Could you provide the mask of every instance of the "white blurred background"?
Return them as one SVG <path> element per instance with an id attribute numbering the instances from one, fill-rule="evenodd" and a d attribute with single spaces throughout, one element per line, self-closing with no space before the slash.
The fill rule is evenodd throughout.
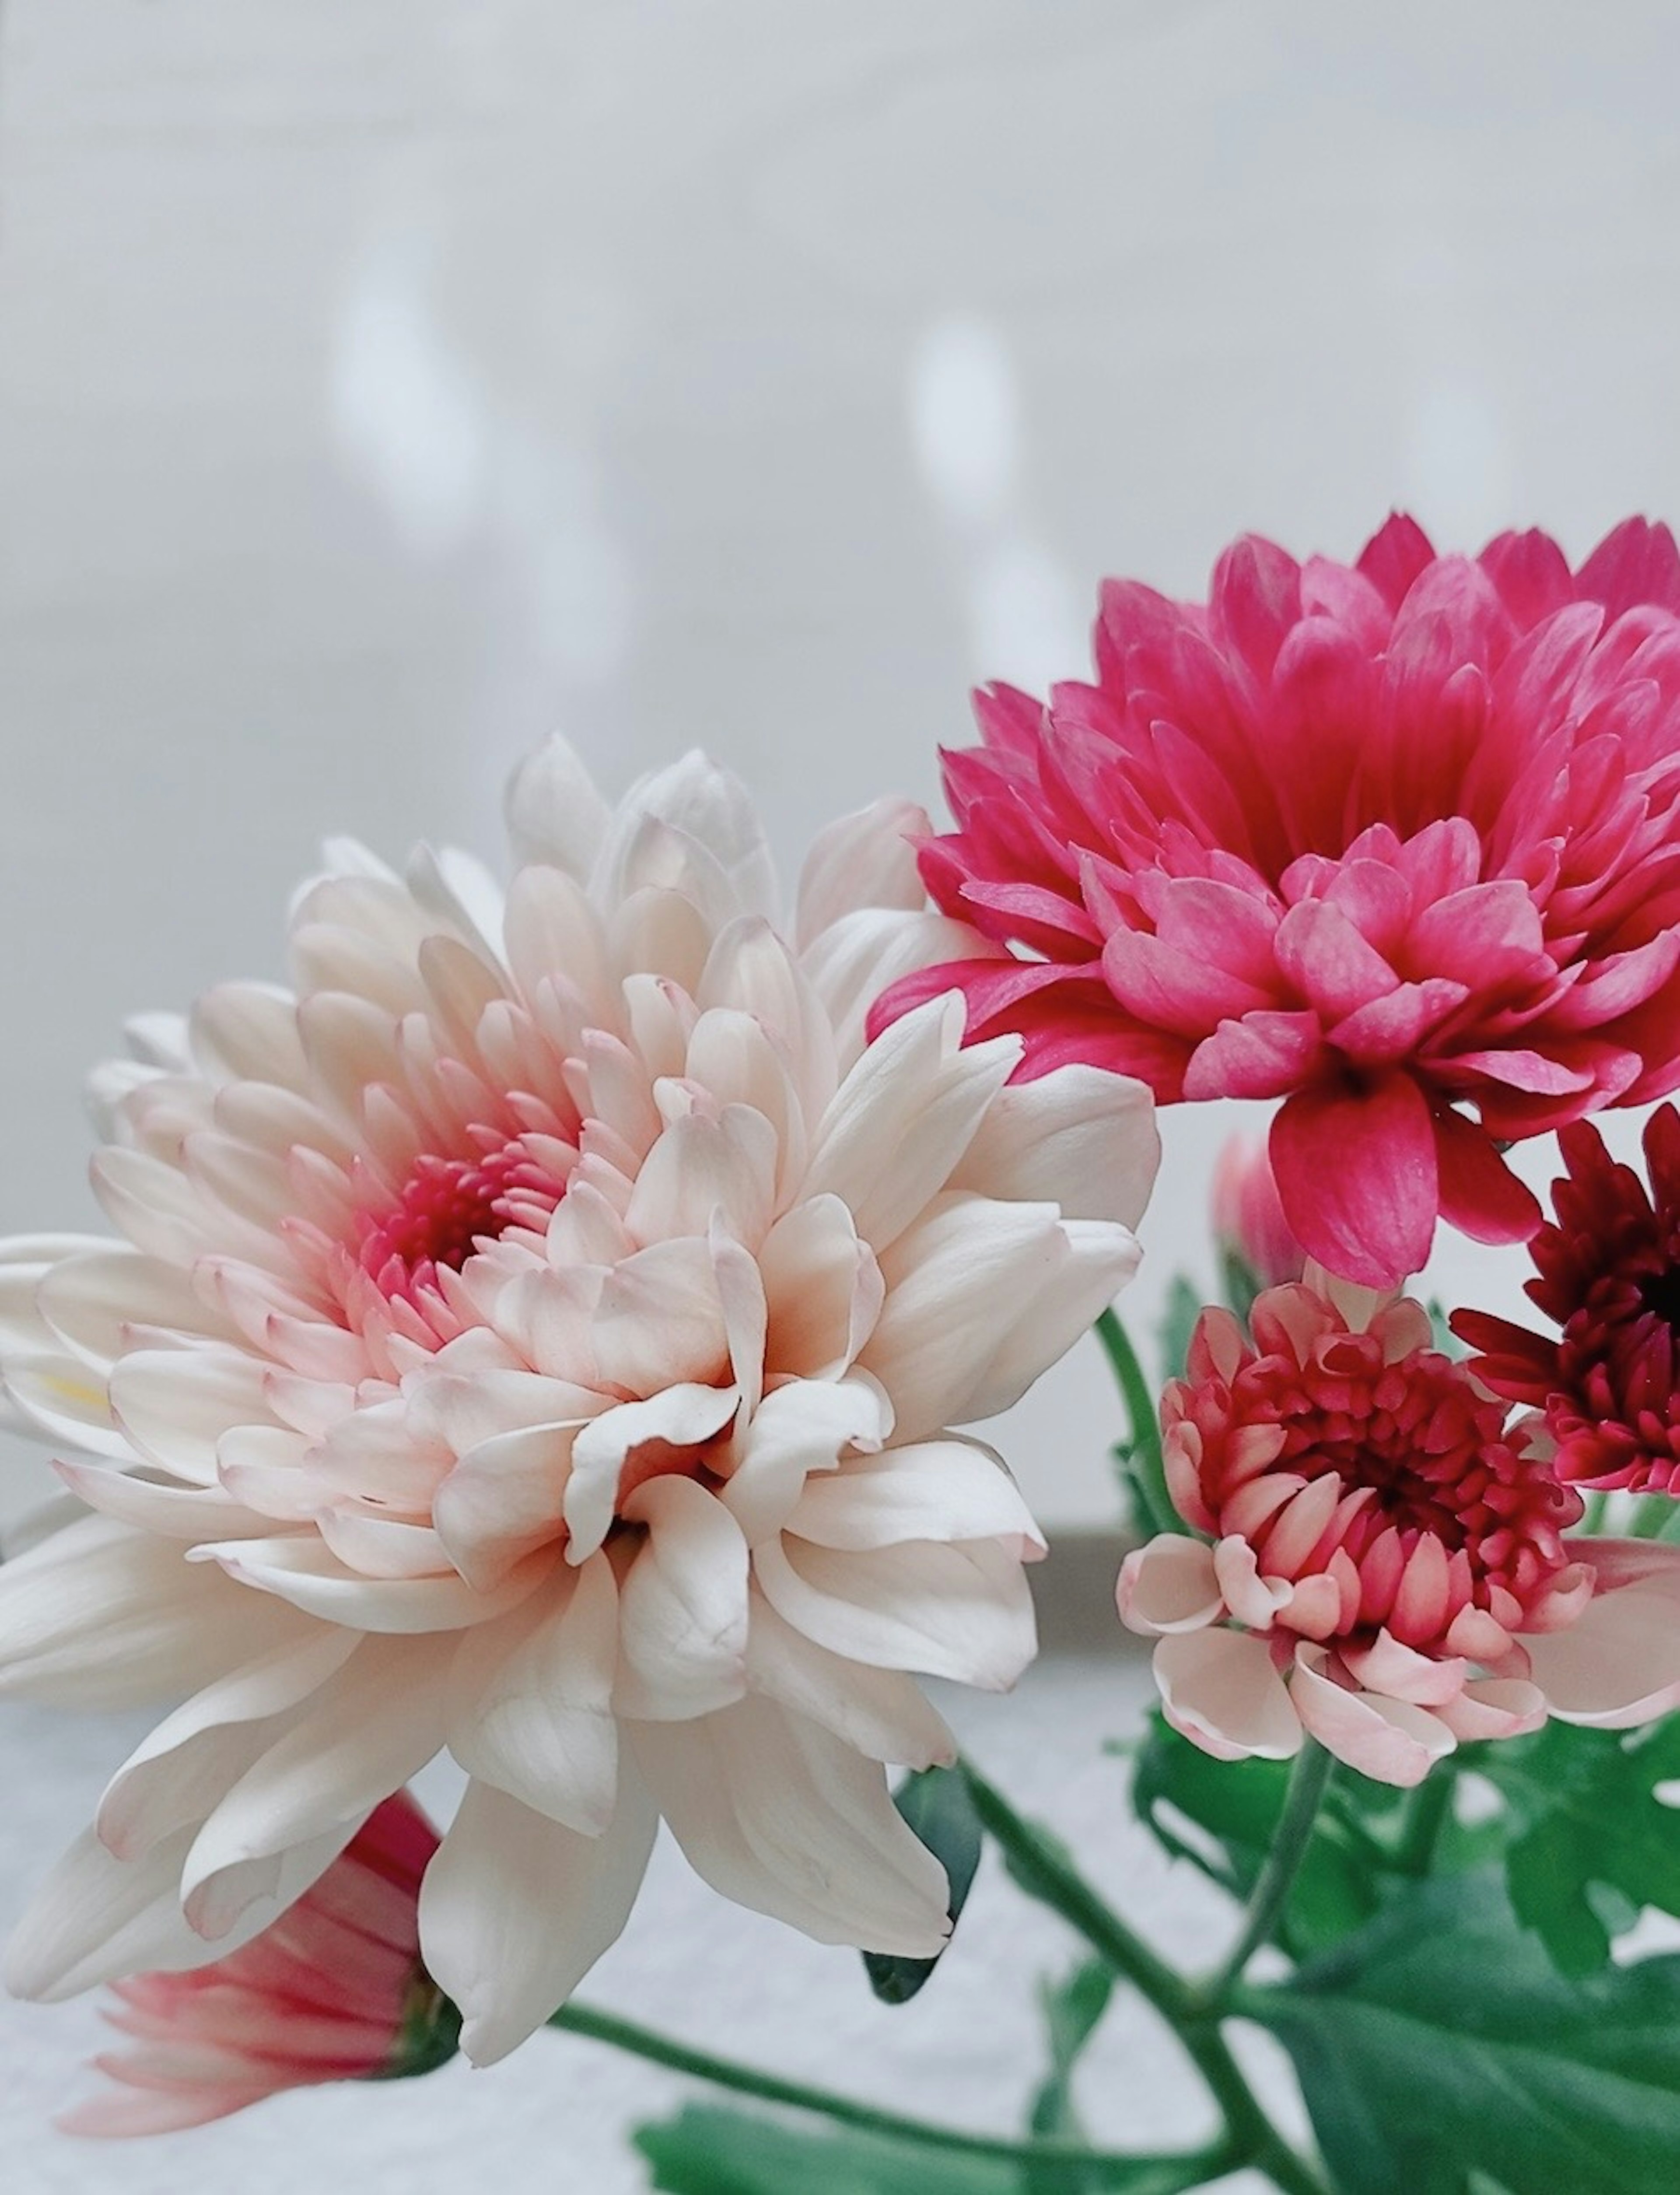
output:
<path id="1" fill-rule="evenodd" d="M 0 1230 L 90 1223 L 79 1084 L 124 1017 L 233 974 L 278 974 L 283 902 L 324 832 L 354 832 L 393 856 L 423 835 L 498 852 L 498 785 L 526 745 L 563 726 L 613 787 L 698 740 L 752 781 L 788 867 L 821 821 L 892 786 L 936 801 L 935 746 L 967 739 L 966 686 L 1079 673 L 1098 575 L 1125 571 L 1188 593 L 1237 530 L 1349 556 L 1395 504 L 1460 547 L 1512 523 L 1545 522 L 1578 555 L 1629 510 L 1680 515 L 1680 9 L 1650 0 L 1591 9 L 1542 0 L 4 0 L 0 11 Z M 1050 1522 L 1107 1522 L 1113 1406 L 1089 1345 L 1026 1404 L 1005 1443 Z M 1208 1110 L 1175 1113 L 1135 1310 L 1147 1327 L 1176 1265 L 1211 1272 L 1202 1217 L 1207 1159 L 1228 1122 Z M 1439 1262 L 1446 1295 L 1513 1305 L 1522 1261 L 1451 1247 Z M 27 2189 L 104 2186 L 86 2152 L 25 2146 Z M 605 2129 L 581 2178 L 533 2169 L 519 2187 L 629 2189 Z M 157 2186 L 225 2185 L 243 2135 L 212 2170 L 174 2143 Z M 899 2047 L 860 2016 L 858 2081 Z M 9 1724 L 19 1778 L 40 1773 L 42 1735 Z M 27 1469 L 17 1452 L 0 1503 L 15 1507 Z M 93 1771 L 68 1766 L 66 1823 Z"/>

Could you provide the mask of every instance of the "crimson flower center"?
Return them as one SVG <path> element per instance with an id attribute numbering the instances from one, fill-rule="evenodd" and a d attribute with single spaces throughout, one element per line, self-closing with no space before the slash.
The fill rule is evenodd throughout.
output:
<path id="1" fill-rule="evenodd" d="M 1680 1334 L 1680 1268 L 1671 1264 L 1639 1276 L 1635 1285 L 1642 1309 L 1660 1319 L 1673 1332 Z"/>
<path id="2" fill-rule="evenodd" d="M 1406 1544 L 1425 1533 L 1434 1535 L 1449 1556 L 1463 1553 L 1470 1566 L 1467 1580 L 1494 1578 L 1522 1592 L 1564 1564 L 1561 1532 L 1578 1512 L 1578 1500 L 1523 1464 L 1504 1437 L 1502 1407 L 1479 1396 L 1453 1363 L 1431 1351 L 1418 1352 L 1401 1364 L 1381 1366 L 1362 1336 L 1302 1373 L 1295 1393 L 1274 1399 L 1270 1413 L 1285 1430 L 1285 1444 L 1273 1468 L 1314 1480 L 1334 1472 L 1347 1494 L 1366 1495 L 1356 1512 L 1343 1507 L 1326 1534 L 1358 1564 L 1376 1540 L 1392 1529 Z"/>
<path id="3" fill-rule="evenodd" d="M 411 1295 L 416 1288 L 434 1287 L 440 1268 L 457 1271 L 483 1241 L 497 1239 L 512 1226 L 542 1232 L 565 1192 L 565 1184 L 531 1156 L 518 1138 L 471 1159 L 421 1155 L 393 1207 L 364 1216 L 365 1231 L 356 1252 L 358 1264 L 385 1296 Z"/>

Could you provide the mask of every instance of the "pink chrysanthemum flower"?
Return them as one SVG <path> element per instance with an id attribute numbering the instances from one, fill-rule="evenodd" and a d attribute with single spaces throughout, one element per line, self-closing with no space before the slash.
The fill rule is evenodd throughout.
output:
<path id="1" fill-rule="evenodd" d="M 1012 1085 L 1019 1040 L 964 1048 L 960 1000 L 932 1000 L 866 1050 L 864 1012 L 888 979 L 966 946 L 958 926 L 927 909 L 905 832 L 927 827 L 920 811 L 885 801 L 817 841 L 784 936 L 762 830 L 740 786 L 695 754 L 607 806 L 557 742 L 520 771 L 509 801 L 516 860 L 506 890 L 474 863 L 422 850 L 402 875 L 345 846 L 291 912 L 291 989 L 234 982 L 138 1029 L 140 1058 L 101 1074 L 96 1188 L 121 1238 L 0 1243 L 0 1349 L 9 1391 L 42 1432 L 92 1454 L 62 1472 L 95 1514 L 0 1570 L 0 1691 L 102 1706 L 187 1695 L 112 1778 L 90 1830 L 48 1877 L 6 1971 L 21 1993 L 55 1996 L 127 1971 L 198 1965 L 259 1931 L 325 1868 L 371 1808 L 446 1747 L 470 1777 L 420 1899 L 424 1962 L 463 2014 L 463 2049 L 484 2063 L 545 2019 L 624 1926 L 661 1818 L 712 1886 L 826 1942 L 930 1956 L 948 1930 L 945 1875 L 893 1807 L 885 1767 L 948 1759 L 952 1741 L 914 1675 L 1007 1687 L 1035 1646 L 1023 1562 L 1043 1551 L 1030 1512 L 995 1452 L 958 1428 L 1002 1410 L 1076 1339 L 1132 1272 L 1157 1145 L 1148 1092 L 1089 1067 Z"/>
<path id="2" fill-rule="evenodd" d="M 1539 1274 L 1526 1292 L 1562 1331 L 1553 1339 L 1477 1311 L 1459 1311 L 1451 1319 L 1454 1332 L 1481 1353 L 1472 1368 L 1498 1394 L 1539 1408 L 1556 1448 L 1555 1469 L 1565 1482 L 1597 1488 L 1675 1492 L 1680 1478 L 1680 1117 L 1671 1104 L 1653 1114 L 1643 1135 L 1650 1193 L 1630 1167 L 1613 1161 L 1596 1129 L 1584 1123 L 1565 1129 L 1559 1140 L 1567 1174 L 1553 1185 L 1554 1223 L 1542 1226 L 1528 1246 Z"/>
<path id="3" fill-rule="evenodd" d="M 1186 1380 L 1169 1386 L 1161 1409 L 1168 1483 L 1181 1517 L 1207 1540 L 1162 1535 L 1127 1558 L 1119 1582 L 1119 1609 L 1131 1628 L 1158 1637 L 1154 1667 L 1170 1721 L 1217 1758 L 1291 1756 L 1308 1731 L 1351 1766 L 1386 1783 L 1413 1784 L 1458 1740 L 1510 1736 L 1536 1727 L 1547 1715 L 1612 1727 L 1637 1723 L 1680 1702 L 1680 1549 L 1562 1537 L 1581 1512 L 1581 1500 L 1506 1435 L 1504 1409 L 1431 1344 L 1428 1314 L 1412 1299 L 1372 1294 L 1309 1268 L 1305 1280 L 1256 1299 L 1251 1341 L 1228 1311 L 1205 1311 L 1193 1340 Z"/>
<path id="4" fill-rule="evenodd" d="M 440 1840 L 406 1791 L 382 1803 L 320 1879 L 270 1928 L 224 1959 L 190 1973 L 146 1973 L 116 1984 L 110 2021 L 137 2047 L 101 2055 L 95 2065 L 118 2084 L 70 2112 L 61 2122 L 67 2132 L 127 2137 L 183 2129 L 230 2114 L 286 2088 L 335 2081 L 403 2077 L 430 2071 L 454 2054 L 459 2021 L 421 1964 L 417 1910 L 421 1879 Z"/>
<path id="5" fill-rule="evenodd" d="M 1501 535 L 1476 557 L 1437 556 L 1414 523 L 1393 518 L 1350 567 L 1245 538 L 1219 560 L 1207 605 L 1172 602 L 1135 582 L 1107 582 L 1096 637 L 1097 683 L 1057 685 L 1047 706 L 1004 686 L 978 697 L 983 746 L 946 755 L 946 784 L 958 828 L 923 848 L 923 873 L 937 902 L 987 933 L 992 953 L 906 979 L 879 1011 L 882 1020 L 953 981 L 964 988 L 972 1040 L 1013 1028 L 1027 1038 L 1026 1075 L 1077 1057 L 1146 1079 L 1161 1102 L 1231 1096 L 1283 1098 L 1270 1143 L 1285 1209 L 1310 1255 L 1360 1282 L 1389 1287 L 1423 1265 L 1438 1213 L 1482 1241 L 1526 1237 L 1539 1208 L 1500 1159 L 1499 1144 L 1674 1088 L 1680 1074 L 1680 556 L 1667 529 L 1628 521 L 1573 573 L 1556 544 L 1539 533 Z"/>
<path id="6" fill-rule="evenodd" d="M 1237 1132 L 1223 1145 L 1216 1164 L 1211 1194 L 1211 1218 L 1216 1240 L 1223 1252 L 1237 1259 L 1263 1288 L 1300 1279 L 1307 1258 L 1284 1212 L 1265 1144 Z"/>

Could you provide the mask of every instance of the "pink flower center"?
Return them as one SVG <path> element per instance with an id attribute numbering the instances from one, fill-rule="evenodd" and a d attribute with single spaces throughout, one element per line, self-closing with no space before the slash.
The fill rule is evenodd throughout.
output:
<path id="1" fill-rule="evenodd" d="M 1243 1367 L 1231 1393 L 1239 1424 L 1279 1426 L 1284 1445 L 1263 1477 L 1289 1473 L 1309 1487 L 1273 1509 L 1258 1525 L 1246 1523 L 1260 1487 L 1240 1466 L 1240 1433 L 1211 1475 L 1215 1513 L 1229 1509 L 1255 1549 L 1261 1573 L 1293 1579 L 1327 1573 L 1343 1589 L 1338 1635 L 1370 1634 L 1381 1626 L 1412 1647 L 1438 1650 L 1458 1614 L 1474 1606 L 1510 1628 L 1533 1611 L 1570 1562 L 1561 1532 L 1581 1513 L 1580 1498 L 1511 1446 L 1504 1432 L 1504 1406 L 1482 1397 L 1459 1366 L 1430 1349 L 1386 1365 L 1372 1336 L 1352 1334 L 1333 1340 L 1306 1367 L 1272 1356 Z M 1334 1508 L 1323 1508 L 1326 1478 L 1336 1483 Z"/>
<path id="2" fill-rule="evenodd" d="M 475 1159 L 459 1159 L 423 1155 L 417 1159 L 394 1208 L 365 1214 L 356 1262 L 385 1297 L 414 1299 L 417 1291 L 436 1291 L 440 1268 L 457 1271 L 480 1245 L 516 1226 L 541 1233 L 565 1193 L 565 1185 L 529 1155 L 522 1141 L 517 1138 Z"/>

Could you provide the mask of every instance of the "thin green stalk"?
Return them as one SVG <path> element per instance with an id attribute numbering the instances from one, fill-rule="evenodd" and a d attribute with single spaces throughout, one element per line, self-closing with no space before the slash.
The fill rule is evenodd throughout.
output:
<path id="1" fill-rule="evenodd" d="M 1004 1852 L 1012 1875 L 1026 1893 L 1059 1914 L 1114 1970 L 1128 1979 L 1175 2028 L 1198 2017 L 1200 2007 L 1188 1983 L 1155 1954 L 1072 1867 L 1053 1840 L 1033 1823 L 1024 1819 L 968 1760 L 957 1763 L 967 1783 L 978 1818 Z"/>
<path id="2" fill-rule="evenodd" d="M 1150 1533 L 1183 1530 L 1166 1486 L 1155 1397 L 1126 1331 L 1113 1309 L 1101 1313 L 1095 1326 L 1119 1385 L 1129 1419 L 1129 1444 L 1133 1483 L 1142 1515 L 1141 1521 Z"/>
<path id="3" fill-rule="evenodd" d="M 1452 1763 L 1441 1762 L 1412 1794 L 1393 1861 L 1399 1871 L 1419 1878 L 1429 1875 L 1440 1835 L 1450 1815 L 1456 1772 Z"/>
<path id="4" fill-rule="evenodd" d="M 1156 1955 L 1077 1873 L 1050 1837 L 1023 1818 L 965 1758 L 958 1762 L 981 1823 L 1002 1849 L 1015 1880 L 1026 1892 L 1057 1913 L 1113 1968 L 1133 1984 L 1174 2031 L 1221 2109 L 1234 2155 L 1265 2171 L 1286 2195 L 1328 2195 L 1318 2176 L 1283 2140 L 1256 2097 L 1218 2030 L 1219 2010 Z"/>
<path id="5" fill-rule="evenodd" d="M 1249 1901 L 1242 1930 L 1232 1951 L 1205 1985 L 1202 1996 L 1210 2006 L 1223 2007 L 1256 1951 L 1270 1939 L 1310 1843 L 1313 1829 L 1334 1765 L 1332 1754 L 1309 1737 L 1296 1757 L 1278 1824 Z"/>
<path id="6" fill-rule="evenodd" d="M 1106 2174 L 1132 2189 L 1139 2168 L 1154 2168 L 1159 2176 L 1148 2183 L 1142 2195 L 1178 2195 L 1231 2171 L 1245 2160 L 1229 2138 L 1189 2152 L 1127 2154 L 1089 2150 L 1082 2143 L 1046 2139 L 1023 2141 L 973 2134 L 877 2107 L 852 2097 L 737 2064 L 613 2014 L 571 2003 L 551 2016 L 549 2026 L 612 2046 L 674 2071 L 768 2104 L 799 2110 L 889 2140 L 1010 2163 L 1077 2165 L 1100 2184 Z"/>

